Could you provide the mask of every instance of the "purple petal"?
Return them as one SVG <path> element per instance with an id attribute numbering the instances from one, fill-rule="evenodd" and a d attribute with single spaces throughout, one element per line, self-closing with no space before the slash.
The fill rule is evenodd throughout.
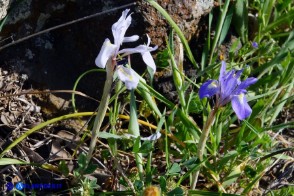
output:
<path id="1" fill-rule="evenodd" d="M 238 78 L 240 77 L 243 71 L 243 69 L 240 70 L 239 70 L 235 73 L 235 77 Z"/>
<path id="2" fill-rule="evenodd" d="M 222 81 L 221 82 L 221 88 L 220 101 L 221 105 L 225 105 L 226 103 L 230 101 L 231 97 L 236 89 L 238 85 L 238 79 L 234 76 L 234 72 L 230 71 L 225 77 L 227 78 Z"/>
<path id="3" fill-rule="evenodd" d="M 251 78 L 248 78 L 242 82 L 241 83 L 239 86 L 239 88 L 245 89 L 249 86 L 257 82 L 258 79 L 253 77 L 249 77 Z"/>
<path id="4" fill-rule="evenodd" d="M 258 43 L 256 42 L 252 42 L 252 47 L 254 48 L 258 48 Z"/>
<path id="5" fill-rule="evenodd" d="M 247 100 L 244 94 L 242 93 L 243 94 L 235 95 L 233 96 L 231 101 L 233 110 L 234 110 L 238 118 L 238 119 L 242 120 L 246 118 L 251 115 L 252 110 L 249 105 L 248 106 Z"/>
<path id="6" fill-rule="evenodd" d="M 201 85 L 200 89 L 199 90 L 199 95 L 200 99 L 203 99 L 205 97 L 210 97 L 215 95 L 219 90 L 219 88 L 218 81 L 214 80 L 209 80 L 207 81 Z"/>
<path id="7" fill-rule="evenodd" d="M 249 78 L 248 78 L 240 83 L 237 89 L 234 94 L 237 95 L 241 93 L 245 93 L 247 92 L 246 89 L 247 87 L 257 82 L 258 79 L 254 78 L 255 77 L 251 77 Z"/>
<path id="8" fill-rule="evenodd" d="M 219 80 L 223 80 L 221 79 L 225 76 L 226 72 L 226 62 L 225 61 L 221 61 L 221 66 Z"/>

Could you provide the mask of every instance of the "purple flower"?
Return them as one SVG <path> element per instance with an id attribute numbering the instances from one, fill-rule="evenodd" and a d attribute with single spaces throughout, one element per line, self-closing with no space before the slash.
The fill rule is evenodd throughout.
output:
<path id="1" fill-rule="evenodd" d="M 247 87 L 255 83 L 257 79 L 253 77 L 248 78 L 241 82 L 240 79 L 243 70 L 235 71 L 234 69 L 230 71 L 226 72 L 226 64 L 223 60 L 221 65 L 219 80 L 209 80 L 202 84 L 199 91 L 199 95 L 201 99 L 205 97 L 211 97 L 216 95 L 216 107 L 221 107 L 231 101 L 233 110 L 234 110 L 238 118 L 238 119 L 242 120 L 246 118 L 250 115 L 252 111 L 250 107 L 247 102 L 245 95 Z"/>
<path id="2" fill-rule="evenodd" d="M 252 47 L 257 49 L 258 47 L 258 43 L 256 42 L 252 42 Z"/>

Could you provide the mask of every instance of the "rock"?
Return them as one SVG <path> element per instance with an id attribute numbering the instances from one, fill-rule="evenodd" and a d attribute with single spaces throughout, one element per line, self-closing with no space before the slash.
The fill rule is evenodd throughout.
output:
<path id="1" fill-rule="evenodd" d="M 7 15 L 7 11 L 9 8 L 10 4 L 10 0 L 0 0 L 0 20 L 1 20 Z"/>
<path id="2" fill-rule="evenodd" d="M 45 33 L 4 49 L 0 53 L 0 66 L 13 71 L 27 74 L 30 82 L 34 88 L 55 89 L 72 89 L 74 83 L 80 74 L 90 69 L 96 68 L 94 61 L 98 53 L 105 38 L 108 37 L 112 40 L 111 25 L 120 17 L 122 9 L 117 11 L 105 14 L 98 17 Z M 122 4 L 115 1 L 91 0 L 86 2 L 81 0 L 71 1 L 53 1 L 49 0 L 35 1 L 23 1 L 14 7 L 10 13 L 6 23 L 0 34 L 0 47 L 6 44 L 33 34 L 42 30 L 90 15 L 116 7 Z M 78 90 L 83 91 L 94 97 L 100 97 L 100 90 L 104 83 L 104 73 L 99 74 L 91 74 L 81 81 Z M 71 96 L 64 95 L 65 99 Z M 130 0 L 123 3 L 130 3 Z M 7 39 L 5 43 L 1 41 Z"/>
<path id="3" fill-rule="evenodd" d="M 210 12 L 213 6 L 213 0 L 162 0 L 157 2 L 167 11 L 174 21 L 177 24 L 184 34 L 188 42 L 195 33 L 197 29 L 197 25 L 201 17 L 202 16 Z M 149 5 L 147 1 L 140 1 L 138 8 L 139 12 L 142 12 L 144 19 L 147 23 L 146 30 L 152 39 L 152 42 L 157 45 L 162 46 L 167 38 L 168 33 L 170 28 L 168 24 L 161 14 L 154 8 Z"/>
<path id="4" fill-rule="evenodd" d="M 7 22 L 0 33 L 0 67 L 20 73 L 28 75 L 30 84 L 29 87 L 57 90 L 67 89 L 72 89 L 75 81 L 81 74 L 90 69 L 96 68 L 94 61 L 103 43 L 105 38 L 113 39 L 111 31 L 112 24 L 121 16 L 121 9 L 114 12 L 110 12 L 91 19 L 87 20 L 41 34 L 1 50 L 2 46 L 9 43 L 16 43 L 15 41 L 43 30 L 93 14 L 108 10 L 135 1 L 131 0 L 117 1 L 91 0 L 87 1 L 79 0 L 69 0 L 65 1 L 51 0 L 34 1 L 28 0 L 12 6 Z M 134 46 L 139 44 L 146 43 L 147 39 L 143 36 L 146 32 L 151 36 L 152 44 L 161 45 L 166 38 L 169 26 L 160 14 L 152 7 L 148 5 L 146 1 L 137 1 L 139 5 L 131 6 L 133 22 L 127 32 L 127 35 L 139 34 L 141 38 Z M 194 34 L 201 15 L 206 13 L 212 8 L 212 0 L 206 1 L 187 0 L 183 1 L 177 0 L 161 0 L 159 2 L 171 15 L 178 24 L 185 34 L 188 40 Z M 79 84 L 77 90 L 83 92 L 92 97 L 100 99 L 105 78 L 105 73 L 92 73 L 83 78 Z M 147 67 L 141 66 L 142 62 L 141 57 L 135 55 L 132 60 L 132 67 L 141 74 Z M 95 104 L 97 103 L 77 97 L 77 101 L 83 103 L 79 105 L 86 108 L 87 104 Z M 62 98 L 69 99 L 71 94 L 63 94 Z M 134 45 L 128 44 L 127 47 Z"/>

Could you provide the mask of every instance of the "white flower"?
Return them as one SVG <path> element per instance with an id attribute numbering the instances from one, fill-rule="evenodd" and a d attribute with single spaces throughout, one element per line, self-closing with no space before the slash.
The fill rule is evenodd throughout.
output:
<path id="1" fill-rule="evenodd" d="M 150 43 L 150 39 L 147 34 L 148 40 L 147 45 L 140 45 L 134 48 L 128 48 L 119 50 L 122 43 L 129 42 L 133 42 L 138 40 L 140 36 L 136 35 L 125 37 L 126 31 L 130 25 L 132 20 L 131 15 L 132 14 L 128 15 L 129 9 L 123 11 L 122 15 L 117 22 L 112 25 L 112 31 L 114 39 L 114 44 L 112 44 L 108 38 L 105 40 L 99 53 L 95 60 L 96 65 L 101 68 L 105 68 L 105 67 L 110 59 L 116 62 L 117 55 L 121 54 L 121 57 L 124 57 L 134 53 L 141 53 L 144 62 L 146 63 L 148 70 L 150 70 L 151 74 L 154 74 L 156 70 L 155 64 L 150 52 L 156 50 L 157 46 L 153 47 L 149 47 Z M 117 65 L 115 70 L 119 79 L 124 82 L 126 86 L 129 90 L 133 89 L 137 87 L 139 81 L 139 77 L 135 71 L 130 68 L 126 67 L 123 65 Z"/>
<path id="2" fill-rule="evenodd" d="M 157 132 L 147 137 L 140 137 L 140 140 L 147 141 L 154 141 L 158 140 L 161 136 L 162 134 L 159 132 Z M 129 139 L 134 138 L 135 138 L 137 137 L 131 134 L 126 134 L 128 133 L 124 134 L 125 138 Z"/>
<path id="3" fill-rule="evenodd" d="M 98 67 L 103 68 L 105 68 L 107 61 L 112 57 L 117 49 L 117 47 L 111 43 L 109 39 L 107 38 L 104 42 L 100 51 L 96 59 L 95 58 L 95 63 Z"/>
<path id="4" fill-rule="evenodd" d="M 116 70 L 117 72 L 118 77 L 121 81 L 125 83 L 127 89 L 131 90 L 136 88 L 139 82 L 139 76 L 137 74 L 133 69 L 125 67 L 122 65 L 118 65 Z"/>
<path id="5" fill-rule="evenodd" d="M 159 132 L 157 132 L 153 134 L 148 137 L 141 137 L 141 140 L 145 140 L 152 141 L 158 140 L 161 136 L 161 133 Z"/>
<path id="6" fill-rule="evenodd" d="M 157 46 L 153 47 L 149 47 L 150 43 L 150 37 L 147 35 L 148 40 L 147 45 L 140 45 L 134 48 L 129 48 L 123 49 L 119 51 L 119 54 L 124 54 L 121 56 L 124 56 L 135 53 L 141 53 L 143 60 L 146 64 L 152 71 L 153 75 L 154 74 L 156 70 L 156 66 L 154 61 L 150 53 L 151 51 L 155 51 L 157 48 Z"/>

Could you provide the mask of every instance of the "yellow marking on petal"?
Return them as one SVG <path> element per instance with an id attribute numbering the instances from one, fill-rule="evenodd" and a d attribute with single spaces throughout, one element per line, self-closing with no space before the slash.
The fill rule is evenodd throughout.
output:
<path id="1" fill-rule="evenodd" d="M 242 93 L 238 95 L 238 99 L 240 100 L 240 103 L 243 103 L 244 93 L 243 95 Z"/>
<path id="2" fill-rule="evenodd" d="M 129 78 L 130 81 L 133 81 L 133 79 L 132 75 L 131 75 L 125 71 L 122 67 L 119 66 L 118 69 L 120 69 L 121 73 L 122 72 L 125 77 Z"/>
<path id="3" fill-rule="evenodd" d="M 113 45 L 109 40 L 106 42 L 107 46 L 112 46 Z"/>
<path id="4" fill-rule="evenodd" d="M 208 87 L 209 88 L 216 88 L 217 87 L 217 83 L 215 81 L 211 83 Z"/>

